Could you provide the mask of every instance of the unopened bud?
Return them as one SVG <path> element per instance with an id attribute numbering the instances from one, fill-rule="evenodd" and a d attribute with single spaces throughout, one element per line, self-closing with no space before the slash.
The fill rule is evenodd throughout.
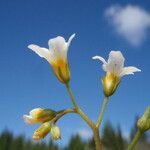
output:
<path id="1" fill-rule="evenodd" d="M 51 124 L 49 122 L 45 122 L 47 123 L 44 123 L 34 132 L 33 137 L 34 140 L 41 140 L 42 139 L 50 132 L 51 128 Z"/>
<path id="2" fill-rule="evenodd" d="M 53 140 L 57 140 L 61 139 L 61 137 L 60 128 L 58 126 L 54 125 L 54 127 L 53 125 L 50 132 Z"/>
<path id="3" fill-rule="evenodd" d="M 24 115 L 23 117 L 25 122 L 29 124 L 42 123 L 52 120 L 56 115 L 57 113 L 53 110 L 49 109 L 35 108 L 37 109 L 32 109 L 34 110 L 30 111 L 29 115 Z"/>
<path id="4" fill-rule="evenodd" d="M 144 132 L 150 129 L 150 105 L 146 110 L 143 116 L 139 119 L 137 123 L 137 127 L 138 127 L 140 131 Z"/>
<path id="5" fill-rule="evenodd" d="M 120 82 L 120 78 L 113 73 L 110 73 L 108 74 L 102 78 L 102 82 L 104 94 L 107 98 L 108 97 L 112 95 L 113 95 L 113 94 L 116 90 Z"/>

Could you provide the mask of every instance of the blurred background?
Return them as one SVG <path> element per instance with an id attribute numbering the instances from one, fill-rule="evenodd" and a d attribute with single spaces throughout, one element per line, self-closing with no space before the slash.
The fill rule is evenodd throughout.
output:
<path id="1" fill-rule="evenodd" d="M 57 142 L 52 142 L 50 136 L 40 142 L 33 142 L 32 137 L 34 130 L 38 128 L 38 125 L 30 126 L 24 123 L 22 116 L 34 108 L 40 107 L 47 108 L 51 108 L 55 110 L 59 110 L 72 107 L 72 104 L 64 86 L 58 82 L 55 76 L 54 76 L 49 64 L 26 47 L 32 43 L 44 47 L 48 47 L 48 40 L 57 36 L 63 36 L 67 41 L 71 34 L 76 33 L 76 37 L 73 40 L 68 53 L 68 57 L 71 69 L 71 85 L 78 103 L 81 107 L 92 120 L 96 121 L 99 113 L 103 98 L 101 83 L 100 79 L 104 74 L 100 63 L 92 60 L 92 56 L 99 55 L 107 59 L 110 50 L 120 50 L 126 59 L 125 66 L 135 66 L 141 69 L 142 71 L 133 75 L 123 77 L 120 85 L 115 94 L 111 97 L 105 114 L 102 128 L 100 132 L 103 144 L 107 150 L 124 150 L 136 131 L 136 119 L 141 116 L 146 108 L 150 103 L 150 94 L 149 90 L 150 80 L 150 43 L 150 1 L 129 0 L 131 1 L 123 0 L 119 1 L 115 0 L 60 0 L 0 0 L 0 53 L 1 57 L 0 62 L 0 112 L 1 116 L 0 129 L 0 150 L 56 150 L 60 149 L 71 150 L 90 150 L 94 149 L 94 145 L 91 131 L 85 123 L 81 120 L 79 116 L 71 114 L 66 116 L 58 122 L 62 133 L 62 139 Z M 143 137 L 137 146 L 137 150 L 150 150 L 150 137 L 148 132 Z"/>

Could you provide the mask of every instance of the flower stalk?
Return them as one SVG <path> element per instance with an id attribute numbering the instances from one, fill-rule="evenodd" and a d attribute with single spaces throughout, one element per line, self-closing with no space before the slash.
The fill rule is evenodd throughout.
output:
<path id="1" fill-rule="evenodd" d="M 74 106 L 76 111 L 86 122 L 92 129 L 93 127 L 94 129 L 95 125 L 89 118 L 80 108 L 76 102 L 76 101 L 73 94 L 69 84 L 70 83 L 66 84 L 66 87 L 71 100 Z"/>
<path id="2" fill-rule="evenodd" d="M 100 139 L 99 128 L 95 128 L 91 130 L 93 130 L 93 135 L 95 143 L 96 150 L 102 150 L 102 144 Z"/>
<path id="3" fill-rule="evenodd" d="M 131 143 L 128 147 L 127 150 L 134 150 L 135 147 L 141 137 L 143 133 L 144 132 L 142 132 L 139 130 L 138 130 L 133 139 Z"/>
<path id="4" fill-rule="evenodd" d="M 66 87 L 70 97 L 77 113 L 80 115 L 91 128 L 93 132 L 94 139 L 96 148 L 96 150 L 102 150 L 102 145 L 100 139 L 99 130 L 100 129 L 96 127 L 96 126 L 89 118 L 80 108 L 76 102 L 76 101 L 73 94 L 69 84 L 70 83 L 66 84 Z"/>
<path id="5" fill-rule="evenodd" d="M 96 128 L 99 128 L 102 122 L 103 117 L 105 112 L 108 101 L 108 97 L 105 97 L 103 101 L 103 102 L 100 114 L 98 118 L 96 126 L 98 127 Z"/>
<path id="6" fill-rule="evenodd" d="M 62 117 L 67 114 L 70 113 L 77 113 L 75 109 L 69 108 L 70 109 L 65 109 L 58 112 L 57 111 L 57 116 L 52 120 L 51 121 L 55 123 Z"/>

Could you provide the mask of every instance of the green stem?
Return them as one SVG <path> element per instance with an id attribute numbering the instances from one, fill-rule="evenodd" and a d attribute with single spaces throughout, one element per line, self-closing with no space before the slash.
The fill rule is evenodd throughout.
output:
<path id="1" fill-rule="evenodd" d="M 66 84 L 66 87 L 70 97 L 77 113 L 80 115 L 91 128 L 93 132 L 95 144 L 96 146 L 96 150 L 102 150 L 102 145 L 100 139 L 99 130 L 96 126 L 88 117 L 80 108 L 76 102 L 76 101 L 72 92 L 69 84 Z"/>
<path id="2" fill-rule="evenodd" d="M 100 139 L 99 130 L 100 129 L 97 128 L 93 129 L 93 134 L 96 148 L 96 150 L 102 150 L 102 145 Z"/>
<path id="3" fill-rule="evenodd" d="M 143 133 L 139 130 L 138 130 L 133 139 L 131 143 L 128 147 L 127 150 L 133 150 L 134 149 L 136 145 Z"/>
<path id="4" fill-rule="evenodd" d="M 66 84 L 66 87 L 70 97 L 74 106 L 76 111 L 86 122 L 91 128 L 95 128 L 95 125 L 88 117 L 80 108 L 76 102 L 76 101 L 73 94 L 69 84 L 70 83 Z"/>
<path id="5" fill-rule="evenodd" d="M 99 128 L 101 124 L 104 114 L 108 101 L 108 97 L 105 97 L 103 101 L 103 102 L 100 114 L 98 118 L 96 126 Z"/>
<path id="6" fill-rule="evenodd" d="M 79 108 L 78 104 L 77 104 L 73 94 L 70 86 L 69 84 L 70 83 L 66 84 L 66 87 L 70 97 L 74 106 L 77 111 Z"/>
<path id="7" fill-rule="evenodd" d="M 70 109 L 66 109 L 56 112 L 58 113 L 56 117 L 52 120 L 50 121 L 53 122 L 57 122 L 60 118 L 69 113 L 77 113 L 75 109 L 74 109 L 68 108 Z"/>

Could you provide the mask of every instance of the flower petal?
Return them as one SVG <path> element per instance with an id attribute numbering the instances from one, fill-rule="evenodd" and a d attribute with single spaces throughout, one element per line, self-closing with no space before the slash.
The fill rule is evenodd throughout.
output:
<path id="1" fill-rule="evenodd" d="M 56 60 L 61 58 L 65 59 L 67 56 L 67 51 L 68 47 L 66 42 L 64 38 L 60 36 L 57 37 L 52 39 L 51 39 L 48 41 L 49 49 L 52 53 L 53 54 L 53 58 Z"/>
<path id="2" fill-rule="evenodd" d="M 36 123 L 35 119 L 31 116 L 27 115 L 24 115 L 23 118 L 26 123 L 31 125 Z"/>
<path id="3" fill-rule="evenodd" d="M 70 46 L 71 42 L 75 36 L 75 33 L 71 35 L 67 43 L 68 47 Z"/>
<path id="4" fill-rule="evenodd" d="M 107 63 L 103 57 L 99 56 L 95 55 L 97 56 L 92 57 L 92 59 L 96 60 L 96 59 L 101 61 L 103 64 L 107 64 Z"/>
<path id="5" fill-rule="evenodd" d="M 121 77 L 125 75 L 134 74 L 134 72 L 140 72 L 141 70 L 135 67 L 131 66 L 127 67 L 124 67 L 121 73 L 120 74 Z"/>
<path id="6" fill-rule="evenodd" d="M 105 72 L 106 70 L 106 65 L 107 63 L 103 57 L 99 56 L 95 55 L 97 56 L 92 57 L 92 59 L 96 60 L 96 59 L 101 61 L 103 63 L 102 67 Z"/>
<path id="7" fill-rule="evenodd" d="M 108 62 L 106 66 L 106 70 L 107 72 L 111 72 L 112 74 L 112 72 L 116 74 L 117 75 L 119 75 L 122 70 L 123 66 L 124 68 L 124 63 L 125 59 L 120 51 L 111 51 L 109 54 Z"/>
<path id="8" fill-rule="evenodd" d="M 53 61 L 52 60 L 51 56 L 52 58 L 51 53 L 48 49 L 40 47 L 40 46 L 32 44 L 31 44 L 27 47 L 32 50 L 36 53 L 41 57 L 44 58 L 49 62 Z"/>
<path id="9" fill-rule="evenodd" d="M 56 38 L 53 38 L 48 41 L 49 49 L 51 49 L 55 51 L 60 51 L 66 48 L 66 43 L 65 39 L 61 36 L 57 36 Z"/>

